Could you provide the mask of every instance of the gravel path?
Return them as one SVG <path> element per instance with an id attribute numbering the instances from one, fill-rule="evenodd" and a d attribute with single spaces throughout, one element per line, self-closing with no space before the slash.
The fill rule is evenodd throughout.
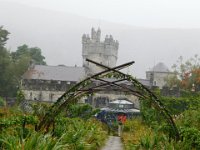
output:
<path id="1" fill-rule="evenodd" d="M 123 146 L 121 140 L 121 138 L 116 136 L 109 136 L 109 138 L 106 143 L 106 145 L 100 150 L 123 150 Z"/>

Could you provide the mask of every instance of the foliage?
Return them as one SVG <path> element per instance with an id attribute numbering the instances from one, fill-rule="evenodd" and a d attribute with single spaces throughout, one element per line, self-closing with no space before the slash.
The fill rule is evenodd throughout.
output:
<path id="1" fill-rule="evenodd" d="M 61 149 L 59 150 L 66 149 L 67 149 L 67 143 L 66 145 L 59 143 L 59 140 L 57 140 L 54 138 L 52 138 L 51 134 L 43 135 L 43 134 L 32 131 L 31 131 L 28 136 L 24 139 L 16 138 L 18 137 L 14 134 L 11 134 L 5 133 L 5 136 L 0 135 L 0 144 L 2 149 L 13 150 L 20 150 L 24 149 L 29 150 L 35 149 L 42 150 L 54 150 Z"/>
<path id="2" fill-rule="evenodd" d="M 180 87 L 180 79 L 178 78 L 178 74 L 175 70 L 174 73 L 175 74 L 165 77 L 164 80 L 166 83 L 165 87 L 166 86 L 170 88 L 176 87 Z"/>
<path id="3" fill-rule="evenodd" d="M 4 132 L 0 138 L 0 143 L 3 148 L 10 149 L 20 149 L 24 147 L 24 149 L 67 149 L 71 150 L 86 149 L 92 149 L 90 150 L 96 149 L 101 146 L 101 144 L 105 141 L 106 137 L 106 132 L 102 130 L 100 124 L 91 120 L 92 121 L 85 122 L 79 119 L 80 120 L 73 119 L 69 119 L 67 124 L 62 124 L 62 126 L 58 126 L 58 128 L 62 128 L 63 130 L 60 136 L 56 135 L 55 133 L 53 137 L 49 132 L 45 135 L 44 135 L 39 132 L 29 131 L 25 138 L 21 139 L 18 137 L 20 137 L 20 133 L 16 134 L 18 135 L 17 137 L 15 132 L 15 134 L 9 134 Z M 58 130 L 56 125 L 55 132 L 59 131 Z M 61 122 L 66 119 L 64 119 L 64 118 L 60 120 Z"/>
<path id="4" fill-rule="evenodd" d="M 197 93 L 193 94 L 189 93 L 183 95 L 185 96 L 183 97 L 166 97 L 160 96 L 159 98 L 160 100 L 168 111 L 172 116 L 176 116 L 181 114 L 187 110 L 198 110 L 200 107 L 200 95 Z M 154 125 L 157 121 L 160 125 L 160 121 L 161 123 L 163 119 L 161 112 L 153 107 L 151 106 L 153 105 L 151 101 L 143 100 L 141 102 L 140 100 L 141 111 L 141 115 L 146 123 L 150 125 Z"/>
<path id="5" fill-rule="evenodd" d="M 132 124 L 135 129 L 135 130 L 130 131 L 124 133 L 122 138 L 126 150 L 140 150 L 147 149 L 151 150 L 164 149 L 176 150 L 183 149 L 181 150 L 195 149 L 199 149 L 200 141 L 200 132 L 197 128 L 191 127 L 181 127 L 180 129 L 182 137 L 182 140 L 178 141 L 169 138 L 168 134 L 165 133 L 166 127 L 167 127 L 165 124 L 157 125 L 157 128 L 153 129 L 146 126 L 140 121 L 138 120 L 133 120 L 128 124 Z M 139 126 L 137 125 L 140 124 Z"/>
<path id="6" fill-rule="evenodd" d="M 142 121 L 142 120 L 138 118 L 138 119 L 127 120 L 124 126 L 124 131 L 123 129 L 124 133 L 122 135 L 122 139 L 125 145 L 128 145 L 133 143 L 137 145 L 138 143 L 139 145 L 140 138 L 145 135 L 145 134 L 150 131 L 146 131 L 149 130 L 150 130 Z"/>
<path id="7" fill-rule="evenodd" d="M 56 118 L 55 122 L 54 127 L 51 132 L 44 134 L 44 131 L 38 132 L 34 131 L 35 126 L 39 121 L 39 117 L 41 117 L 41 113 L 37 113 L 25 115 L 22 111 L 18 111 L 15 107 L 7 110 L 3 109 L 4 110 L 0 109 L 1 113 L 5 113 L 0 117 L 0 149 L 6 149 L 11 150 L 15 149 L 18 150 L 25 149 L 30 150 L 35 149 L 58 150 L 56 149 L 62 150 L 66 149 L 73 150 L 80 150 L 85 149 L 89 150 L 98 149 L 105 141 L 107 137 L 107 133 L 104 129 L 103 124 L 94 119 L 89 119 L 86 121 L 79 118 L 67 118 L 60 115 Z M 35 103 L 31 105 L 36 109 L 48 107 L 48 105 L 44 104 L 39 104 Z"/>
<path id="8" fill-rule="evenodd" d="M 182 56 L 179 57 L 176 63 L 172 67 L 174 71 L 175 75 L 176 76 L 171 76 L 170 78 L 166 79 L 169 87 L 177 86 L 181 88 L 182 89 L 188 90 L 192 91 L 199 90 L 200 84 L 200 59 L 198 55 L 193 56 L 195 57 L 189 59 L 185 61 L 184 61 Z"/>
<path id="9" fill-rule="evenodd" d="M 162 120 L 163 122 L 163 117 L 160 116 L 162 116 L 158 110 L 153 107 L 152 106 L 152 102 L 150 101 L 145 100 L 141 100 L 140 102 L 140 106 L 141 116 L 144 122 L 150 126 L 153 126 L 159 124 Z"/>
<path id="10" fill-rule="evenodd" d="M 130 126 L 131 124 L 132 130 L 127 131 L 124 133 L 123 134 L 122 139 L 126 150 L 139 149 L 162 149 L 163 147 L 163 145 L 158 144 L 167 140 L 169 139 L 165 136 L 166 135 L 160 133 L 157 131 L 150 128 L 141 121 L 143 120 L 135 119 L 135 120 L 131 120 L 125 124 L 125 129 L 126 127 L 126 126 Z"/>
<path id="11" fill-rule="evenodd" d="M 6 97 L 9 90 L 10 91 L 11 91 L 15 89 L 15 86 L 13 86 L 13 81 L 14 83 L 12 76 L 11 67 L 11 63 L 10 54 L 8 50 L 4 47 L 8 39 L 9 32 L 1 27 L 0 28 L 0 73 L 0 96 Z M 11 92 L 10 92 L 11 94 L 13 93 Z"/>
<path id="12" fill-rule="evenodd" d="M 192 127 L 184 127 L 180 129 L 182 130 L 181 131 L 183 138 L 183 143 L 187 144 L 190 149 L 194 148 L 199 149 L 200 149 L 200 130 L 196 129 L 198 128 Z"/>
<path id="13" fill-rule="evenodd" d="M 92 117 L 94 115 L 99 111 L 98 109 L 94 110 L 93 109 L 91 105 L 87 104 L 81 104 L 83 105 L 76 104 L 72 104 L 72 106 L 71 104 L 67 110 L 67 116 L 71 118 L 74 118 L 79 117 L 84 119 L 88 119 Z"/>
<path id="14" fill-rule="evenodd" d="M 47 63 L 43 60 L 46 58 L 42 55 L 41 49 L 37 47 L 27 47 L 29 46 L 25 44 L 23 45 L 18 47 L 16 51 L 17 52 L 12 52 L 11 54 L 13 61 L 18 62 L 22 59 L 24 58 L 28 58 L 27 62 L 28 61 L 26 64 L 29 64 L 31 60 L 33 60 L 35 64 L 40 64 L 44 65 Z"/>
<path id="15" fill-rule="evenodd" d="M 97 149 L 102 143 L 101 139 L 106 137 L 102 136 L 100 136 L 94 135 L 93 131 L 86 135 L 89 137 L 84 137 L 86 132 L 86 130 L 82 129 L 83 130 L 75 131 L 71 131 L 68 133 L 64 132 L 61 137 L 57 138 L 58 137 L 51 137 L 53 136 L 49 133 L 45 135 L 42 134 L 38 132 L 32 131 L 29 134 L 25 139 L 21 140 L 18 138 L 13 134 L 4 133 L 4 136 L 0 135 L 0 145 L 2 149 L 14 150 L 12 149 L 19 150 L 23 149 L 30 150 L 34 149 L 43 150 L 85 150 L 83 149 L 92 150 Z"/>
<path id="16" fill-rule="evenodd" d="M 174 98 L 176 97 L 159 97 L 159 98 L 165 107 L 169 111 L 172 116 L 174 121 L 175 121 L 181 135 L 181 141 L 176 141 L 169 138 L 173 131 L 169 125 L 164 121 L 158 111 L 151 107 L 152 103 L 149 101 L 142 100 L 141 104 L 141 111 L 143 122 L 139 121 L 141 125 L 138 128 L 138 120 L 132 120 L 125 125 L 125 132 L 123 137 L 125 146 L 125 149 L 153 149 L 151 150 L 158 149 L 181 149 L 185 150 L 192 149 L 200 149 L 200 108 L 200 97 L 198 93 L 193 94 L 189 93 L 185 93 L 184 97 Z M 145 125 L 145 132 L 140 135 L 140 128 Z M 134 130 L 135 126 L 137 128 Z"/>
<path id="17" fill-rule="evenodd" d="M 44 117 L 46 113 L 49 109 L 51 105 L 51 104 L 39 102 L 35 103 L 31 103 L 31 107 L 33 110 L 32 114 L 38 117 L 40 121 L 43 117 Z"/>
<path id="18" fill-rule="evenodd" d="M 0 26 L 0 50 L 4 48 L 4 44 L 5 46 L 7 39 L 8 41 L 8 36 L 9 32 L 6 30 L 2 28 L 4 27 Z"/>
<path id="19" fill-rule="evenodd" d="M 0 96 L 7 97 L 12 97 L 16 96 L 17 90 L 19 89 L 21 77 L 26 70 L 27 70 L 29 65 L 32 60 L 37 64 L 46 64 L 45 59 L 40 48 L 34 47 L 29 47 L 26 45 L 19 46 L 16 52 L 11 52 L 7 49 L 6 49 L 5 45 L 8 39 L 9 32 L 1 27 L 0 28 L 0 76 Z"/>
<path id="20" fill-rule="evenodd" d="M 90 119 L 86 121 L 83 120 L 78 118 L 72 118 L 74 119 L 60 117 L 56 119 L 54 132 L 54 136 L 61 137 L 63 137 L 70 147 L 69 149 L 82 149 L 85 147 L 87 147 L 91 149 L 94 149 L 101 146 L 101 142 L 102 143 L 105 141 L 106 137 L 106 133 L 103 129 L 103 127 L 101 123 L 93 119 Z M 62 134 L 65 133 L 67 134 Z"/>
<path id="21" fill-rule="evenodd" d="M 187 110 L 181 114 L 182 115 L 177 116 L 176 120 L 177 124 L 181 127 L 188 128 L 195 128 L 199 130 L 200 132 L 200 109 L 194 110 L 188 109 L 190 110 Z"/>
<path id="22" fill-rule="evenodd" d="M 181 113 L 189 108 L 191 103 L 193 102 L 191 100 L 190 102 L 187 98 L 179 97 L 181 98 L 169 97 L 161 97 L 161 100 L 169 111 L 171 115 L 177 115 Z"/>
<path id="23" fill-rule="evenodd" d="M 25 98 L 24 93 L 20 90 L 17 91 L 16 103 L 17 105 L 20 104 L 24 99 L 25 101 Z"/>
<path id="24" fill-rule="evenodd" d="M 200 98 L 199 94 L 196 93 L 192 94 L 190 92 L 190 97 L 189 95 L 188 97 L 189 94 L 189 92 L 187 95 L 186 93 L 184 97 L 160 97 L 161 101 L 163 102 L 165 106 L 169 111 L 171 115 L 178 115 L 189 109 L 191 109 L 195 110 L 199 109 L 200 105 Z"/>
<path id="25" fill-rule="evenodd" d="M 33 116 L 29 115 L 31 116 L 17 116 L 6 118 L 0 118 L 0 127 L 1 129 L 10 127 L 18 125 L 22 126 L 24 123 L 27 124 L 35 125 L 39 122 L 38 121 L 37 117 Z"/>
<path id="26" fill-rule="evenodd" d="M 6 104 L 5 100 L 1 97 L 0 98 L 0 107 L 2 107 L 6 105 Z"/>

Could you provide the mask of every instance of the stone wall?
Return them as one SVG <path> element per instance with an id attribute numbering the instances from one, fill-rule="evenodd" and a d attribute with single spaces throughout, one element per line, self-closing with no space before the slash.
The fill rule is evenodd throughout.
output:
<path id="1" fill-rule="evenodd" d="M 48 91 L 32 90 L 23 90 L 24 94 L 25 94 L 25 98 L 26 100 L 39 101 L 51 102 L 55 102 L 58 98 L 64 94 L 64 91 Z"/>
<path id="2" fill-rule="evenodd" d="M 166 96 L 170 97 L 168 96 L 173 97 L 180 97 L 181 95 L 180 89 L 177 87 L 170 88 L 166 86 L 164 86 L 161 90 L 161 94 L 162 96 Z"/>
<path id="3" fill-rule="evenodd" d="M 40 101 L 42 101 L 55 102 L 60 96 L 72 86 L 76 84 L 76 82 L 65 81 L 41 80 L 37 80 L 31 79 L 29 80 L 25 79 L 23 80 L 22 81 L 21 90 L 24 92 L 26 101 L 27 100 Z"/>
<path id="4" fill-rule="evenodd" d="M 139 102 L 137 97 L 133 95 L 127 94 L 126 96 L 123 92 L 119 92 L 113 91 L 109 92 L 103 91 L 105 92 L 100 92 L 96 93 L 91 97 L 84 97 L 78 101 L 80 102 L 78 103 L 88 103 L 95 107 L 99 108 L 108 106 L 108 103 L 114 100 L 121 98 L 127 99 L 132 102 L 134 103 L 134 107 L 139 109 Z M 26 101 L 27 100 L 36 101 L 52 102 L 56 102 L 59 97 L 63 95 L 65 91 L 47 90 L 23 89 L 22 91 L 24 92 Z"/>
<path id="5" fill-rule="evenodd" d="M 91 38 L 89 35 L 83 34 L 82 39 L 82 52 L 83 62 L 83 66 L 85 69 L 87 75 L 95 74 L 96 73 L 101 71 L 101 68 L 93 64 L 86 61 L 86 58 L 93 60 L 107 66 L 112 67 L 116 66 L 118 52 L 118 48 L 119 44 L 118 41 L 114 40 L 112 36 L 106 36 L 104 41 L 100 41 L 101 37 L 101 31 L 99 28 L 96 32 L 93 27 L 91 33 Z"/>

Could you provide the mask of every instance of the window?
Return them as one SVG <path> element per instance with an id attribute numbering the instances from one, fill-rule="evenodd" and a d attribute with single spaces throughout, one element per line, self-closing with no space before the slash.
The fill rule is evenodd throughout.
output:
<path id="1" fill-rule="evenodd" d="M 42 100 L 42 92 L 40 91 L 38 95 L 38 100 Z"/>
<path id="2" fill-rule="evenodd" d="M 32 100 L 32 92 L 30 92 L 30 100 Z"/>
<path id="3" fill-rule="evenodd" d="M 124 105 L 120 104 L 119 103 L 119 108 L 124 108 Z"/>
<path id="4" fill-rule="evenodd" d="M 49 95 L 49 100 L 52 101 L 53 101 L 53 97 L 54 95 L 55 94 L 51 93 Z"/>

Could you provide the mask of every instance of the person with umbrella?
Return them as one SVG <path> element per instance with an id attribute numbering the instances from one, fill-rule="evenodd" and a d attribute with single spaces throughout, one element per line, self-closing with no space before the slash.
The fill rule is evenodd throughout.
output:
<path id="1" fill-rule="evenodd" d="M 127 118 L 125 113 L 121 113 L 123 114 L 119 114 L 117 118 L 118 120 L 118 136 L 121 136 L 123 129 L 123 127 L 125 123 Z"/>

